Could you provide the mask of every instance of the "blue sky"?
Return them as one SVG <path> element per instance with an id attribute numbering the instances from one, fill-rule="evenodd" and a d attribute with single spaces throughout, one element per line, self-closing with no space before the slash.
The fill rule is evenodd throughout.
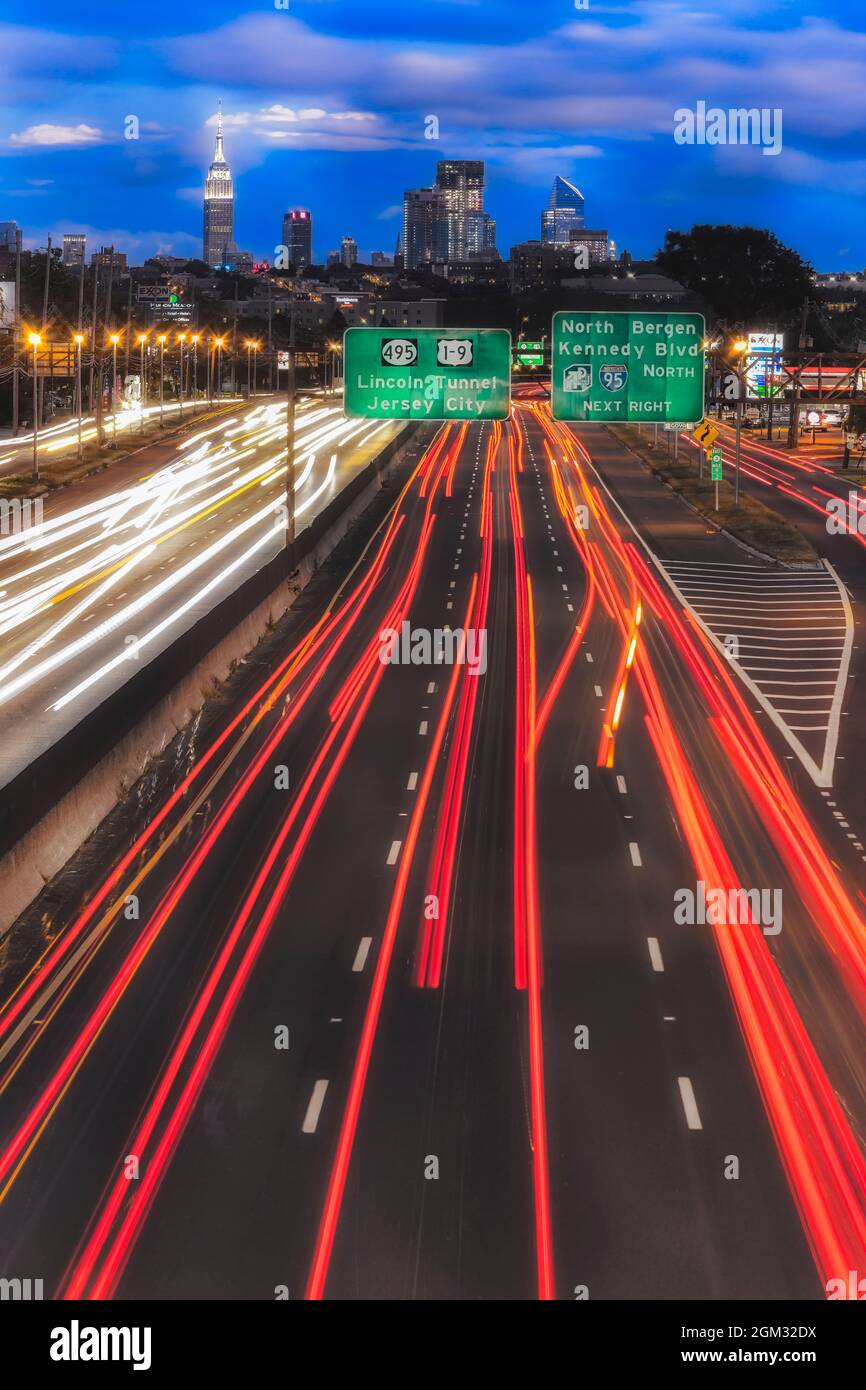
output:
<path id="1" fill-rule="evenodd" d="M 236 235 L 239 245 L 265 258 L 280 239 L 280 216 L 291 205 L 313 209 L 315 251 L 322 256 L 344 234 L 355 235 L 362 252 L 394 249 L 404 188 L 432 182 L 438 157 L 482 157 L 487 162 L 487 208 L 497 219 L 500 250 L 538 233 L 539 217 L 555 173 L 574 178 L 586 196 L 588 225 L 608 228 L 621 249 L 652 255 L 668 228 L 715 220 L 769 226 L 821 269 L 862 268 L 866 260 L 866 24 L 862 4 L 840 0 L 819 10 L 771 0 L 591 0 L 580 10 L 573 0 L 364 0 L 268 0 L 248 8 L 216 0 L 117 6 L 81 17 L 66 3 L 5 0 L 0 36 L 0 220 L 14 217 L 25 230 L 25 245 L 44 245 L 47 232 L 86 231 L 93 241 L 115 241 L 136 261 L 160 249 L 184 256 L 200 253 L 202 184 L 211 154 L 217 97 L 224 99 L 227 155 L 236 178 Z M 783 114 L 783 151 L 768 157 L 758 147 L 679 145 L 673 139 L 674 111 L 697 104 L 780 108 Z M 133 114 L 140 122 L 140 139 L 124 140 L 124 119 Z M 439 120 L 439 140 L 425 139 L 425 117 Z"/>

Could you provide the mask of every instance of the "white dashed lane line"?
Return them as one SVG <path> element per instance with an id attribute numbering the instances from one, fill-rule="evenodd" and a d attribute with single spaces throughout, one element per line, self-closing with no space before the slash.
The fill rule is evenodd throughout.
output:
<path id="1" fill-rule="evenodd" d="M 636 842 L 629 842 L 629 848 L 631 859 L 633 866 L 638 867 L 642 867 L 642 860 L 639 847 Z"/>
<path id="2" fill-rule="evenodd" d="M 324 1079 L 320 1079 L 315 1082 L 302 1125 L 302 1132 L 311 1134 L 316 1132 L 317 1127 L 329 1082 Z"/>
<path id="3" fill-rule="evenodd" d="M 402 843 L 400 840 L 394 840 L 390 847 L 386 861 L 387 865 L 391 866 L 395 864 L 399 855 Z"/>
<path id="4" fill-rule="evenodd" d="M 620 793 L 625 794 L 627 793 L 627 787 L 625 778 L 621 775 L 617 775 L 616 779 L 617 787 Z"/>
<path id="5" fill-rule="evenodd" d="M 702 1130 L 702 1124 L 691 1080 L 687 1077 L 678 1077 L 678 1084 L 682 1103 L 687 1125 L 690 1130 Z"/>
<path id="6" fill-rule="evenodd" d="M 654 971 L 660 973 L 664 972 L 664 964 L 658 939 L 654 937 L 648 937 L 647 941 L 650 959 Z"/>
<path id="7" fill-rule="evenodd" d="M 363 937 L 360 942 L 353 962 L 352 969 L 354 973 L 362 972 L 366 963 L 372 941 L 372 937 Z"/>

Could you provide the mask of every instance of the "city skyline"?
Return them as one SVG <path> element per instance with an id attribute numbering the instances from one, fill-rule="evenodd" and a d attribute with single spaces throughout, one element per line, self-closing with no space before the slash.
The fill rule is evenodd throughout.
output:
<path id="1" fill-rule="evenodd" d="M 676 1 L 660 10 L 638 3 L 627 12 L 599 4 L 582 11 L 544 2 L 533 10 L 532 27 L 518 6 L 497 6 L 495 26 L 490 5 L 436 4 L 430 12 L 389 17 L 388 39 L 373 46 L 359 17 L 341 0 L 325 6 L 298 0 L 289 13 L 235 15 L 220 7 L 192 5 L 181 20 L 161 2 L 154 7 L 152 40 L 119 44 L 96 25 L 49 4 L 43 31 L 27 28 L 25 7 L 13 2 L 4 31 L 7 77 L 0 121 L 2 215 L 23 226 L 26 246 L 44 245 L 47 233 L 86 232 L 89 243 L 124 245 L 135 263 L 158 251 L 192 257 L 201 245 L 200 216 L 203 176 L 212 152 L 219 94 L 237 189 L 236 243 L 264 257 L 277 243 L 282 214 L 295 205 L 313 210 L 317 258 L 352 234 L 363 254 L 392 247 L 402 220 L 403 190 L 428 184 L 439 159 L 485 160 L 488 206 L 496 221 L 500 251 L 537 234 L 538 220 L 555 174 L 575 181 L 619 243 L 637 256 L 654 255 L 668 229 L 705 221 L 767 225 L 821 269 L 845 268 L 866 261 L 866 242 L 859 231 L 866 170 L 858 155 L 862 135 L 866 48 L 850 3 L 837 4 L 835 20 L 804 18 L 784 6 L 691 9 Z M 776 159 L 743 145 L 675 144 L 675 107 L 700 103 L 778 108 L 784 115 L 784 144 Z M 87 194 L 96 181 L 112 186 L 105 216 L 94 218 Z M 635 68 L 616 70 L 613 42 L 634 52 Z M 840 50 L 849 56 L 830 84 L 820 78 Z M 772 58 L 761 48 L 770 15 L 776 28 Z M 347 190 L 346 201 L 327 196 L 335 186 Z"/>

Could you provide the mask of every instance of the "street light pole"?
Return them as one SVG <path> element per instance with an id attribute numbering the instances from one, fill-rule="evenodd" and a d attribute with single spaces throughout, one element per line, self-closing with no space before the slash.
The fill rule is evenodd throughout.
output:
<path id="1" fill-rule="evenodd" d="M 160 349 L 160 375 L 159 394 L 160 416 L 160 428 L 164 427 L 164 350 L 166 339 L 166 335 L 158 335 L 157 341 Z"/>
<path id="2" fill-rule="evenodd" d="M 117 368 L 117 349 L 119 338 L 119 334 L 112 334 L 110 340 L 113 351 L 113 357 L 111 391 L 112 419 L 112 448 L 116 448 L 116 427 L 117 407 L 116 390 Z"/>
<path id="3" fill-rule="evenodd" d="M 83 334 L 79 332 L 73 336 L 77 351 L 76 360 L 76 387 L 78 414 L 77 427 L 77 450 L 79 461 L 82 457 L 82 381 L 81 354 L 83 339 Z"/>
<path id="4" fill-rule="evenodd" d="M 184 359 L 183 355 L 186 336 L 185 332 L 177 335 L 178 340 L 180 347 L 180 370 L 179 393 L 179 415 L 181 424 L 183 420 L 184 377 Z"/>
<path id="5" fill-rule="evenodd" d="M 197 349 L 200 335 L 194 333 L 191 339 L 193 347 L 193 387 L 192 391 L 193 399 L 193 411 L 196 407 L 198 398 L 197 354 Z"/>
<path id="6" fill-rule="evenodd" d="M 144 426 L 147 395 L 146 376 L 145 347 L 147 339 L 147 333 L 140 333 L 138 336 L 138 341 L 140 348 L 140 432 L 144 433 Z"/>
<path id="7" fill-rule="evenodd" d="M 290 329 L 287 394 L 287 524 L 286 547 L 292 552 L 295 541 L 295 303 L 292 299 L 290 322 Z"/>
<path id="8" fill-rule="evenodd" d="M 32 454 L 32 476 L 34 482 L 38 482 L 39 477 L 37 452 L 38 444 L 38 408 L 37 385 L 37 350 L 41 342 L 41 336 L 34 332 L 29 335 L 29 342 L 32 348 L 33 366 L 33 431 Z"/>

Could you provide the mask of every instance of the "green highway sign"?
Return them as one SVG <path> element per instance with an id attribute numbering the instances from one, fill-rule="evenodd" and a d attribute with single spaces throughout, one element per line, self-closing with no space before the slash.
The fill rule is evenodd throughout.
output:
<path id="1" fill-rule="evenodd" d="M 552 413 L 555 419 L 632 423 L 661 422 L 683 424 L 702 419 L 704 407 L 704 351 L 705 323 L 702 315 L 688 312 L 612 312 L 604 310 L 555 312 L 553 319 L 552 342 Z"/>
<path id="2" fill-rule="evenodd" d="M 350 417 L 386 419 L 451 420 L 508 419 L 510 402 L 511 338 L 506 329 L 348 328 L 344 335 L 344 412 Z"/>
<path id="3" fill-rule="evenodd" d="M 722 461 L 712 458 L 711 463 L 711 481 L 721 481 L 723 477 L 723 466 Z"/>

